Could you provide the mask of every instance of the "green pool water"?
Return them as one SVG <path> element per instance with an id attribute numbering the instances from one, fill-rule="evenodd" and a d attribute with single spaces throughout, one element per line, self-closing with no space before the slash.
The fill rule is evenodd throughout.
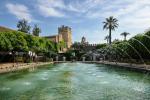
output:
<path id="1" fill-rule="evenodd" d="M 94 64 L 72 63 L 62 63 L 60 64 L 48 65 L 33 69 L 33 68 L 27 70 L 10 73 L 0 75 L 0 100 L 150 100 L 150 78 L 149 74 L 145 74 L 133 71 L 129 71 L 129 70 L 112 66 L 98 64 Z"/>

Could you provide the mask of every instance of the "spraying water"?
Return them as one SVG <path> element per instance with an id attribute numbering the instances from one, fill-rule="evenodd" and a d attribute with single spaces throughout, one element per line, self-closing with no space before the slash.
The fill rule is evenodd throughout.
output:
<path id="1" fill-rule="evenodd" d="M 141 44 L 148 52 L 150 55 L 150 52 L 146 46 L 140 41 L 134 38 L 131 38 Z"/>
<path id="2" fill-rule="evenodd" d="M 119 49 L 126 54 L 129 58 L 130 59 L 133 61 L 134 61 L 132 57 L 125 51 L 119 47 L 115 46 L 115 47 Z"/>
<path id="3" fill-rule="evenodd" d="M 137 54 L 140 58 L 141 60 L 144 64 L 145 65 L 146 65 L 142 57 L 138 51 L 129 43 L 126 42 L 126 44 L 130 46 Z"/>
<path id="4" fill-rule="evenodd" d="M 131 44 L 127 43 L 127 44 L 133 48 L 133 49 L 138 55 L 144 64 L 145 68 L 148 69 L 143 59 L 139 53 Z M 140 81 L 143 82 L 146 77 L 147 77 L 149 73 L 148 73 L 143 77 L 144 78 Z"/>

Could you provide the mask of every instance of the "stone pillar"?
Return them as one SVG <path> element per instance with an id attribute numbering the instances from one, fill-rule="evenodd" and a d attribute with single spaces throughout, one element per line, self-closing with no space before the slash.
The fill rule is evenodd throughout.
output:
<path id="1" fill-rule="evenodd" d="M 102 59 L 104 58 L 100 58 L 100 61 L 104 60 Z"/>
<path id="2" fill-rule="evenodd" d="M 93 55 L 93 61 L 96 61 L 96 57 L 97 56 Z"/>
<path id="3" fill-rule="evenodd" d="M 63 61 L 66 61 L 66 57 L 63 57 Z"/>
<path id="4" fill-rule="evenodd" d="M 49 58 L 51 59 L 49 60 L 53 62 L 53 58 Z"/>
<path id="5" fill-rule="evenodd" d="M 85 57 L 82 57 L 82 61 L 84 62 L 85 61 Z"/>
<path id="6" fill-rule="evenodd" d="M 58 61 L 58 56 L 56 56 L 56 61 Z"/>

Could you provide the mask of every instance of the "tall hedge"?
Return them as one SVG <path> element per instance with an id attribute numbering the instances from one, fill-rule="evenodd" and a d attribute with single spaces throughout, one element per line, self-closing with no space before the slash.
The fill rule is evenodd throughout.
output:
<path id="1" fill-rule="evenodd" d="M 40 52 L 44 52 L 57 51 L 57 47 L 56 49 L 55 46 L 56 44 L 49 40 L 45 38 L 34 36 L 20 32 L 16 31 L 11 31 L 13 32 L 0 32 L 0 51 L 22 51 L 24 52 L 31 51 L 39 53 Z"/>

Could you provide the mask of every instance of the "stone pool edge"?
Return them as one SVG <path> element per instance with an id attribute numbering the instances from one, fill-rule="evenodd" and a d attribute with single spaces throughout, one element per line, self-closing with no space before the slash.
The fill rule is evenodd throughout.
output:
<path id="1" fill-rule="evenodd" d="M 80 63 L 90 63 L 101 64 L 110 65 L 114 66 L 121 67 L 137 71 L 142 72 L 150 72 L 150 65 L 139 64 L 123 63 L 117 62 L 101 61 L 83 61 L 85 62 L 81 61 L 74 61 L 76 62 L 68 61 L 54 61 L 52 62 L 45 62 L 29 63 L 17 63 L 13 64 L 15 63 L 8 64 L 9 65 L 8 67 L 7 64 L 4 64 L 0 64 L 0 74 L 5 73 L 13 72 L 16 71 L 25 69 L 29 68 L 36 67 L 44 65 L 59 63 L 77 63 L 75 62 Z M 5 65 L 6 65 L 6 66 L 2 66 Z"/>
<path id="2" fill-rule="evenodd" d="M 116 66 L 122 68 L 124 68 L 137 71 L 142 72 L 150 72 L 150 65 L 138 64 L 131 63 L 133 64 L 129 63 L 124 63 L 116 62 L 102 61 L 73 61 L 75 62 L 69 61 L 54 61 L 54 63 L 89 63 L 94 64 L 92 63 L 99 64 L 109 65 Z"/>
<path id="3" fill-rule="evenodd" d="M 52 64 L 55 62 L 38 62 L 36 63 L 17 63 L 13 64 L 15 63 L 5 64 L 1 64 L 0 67 L 0 74 L 12 72 L 26 69 L 28 68 L 37 67 L 44 65 Z"/>
<path id="4" fill-rule="evenodd" d="M 124 68 L 133 70 L 141 72 L 150 72 L 150 65 L 138 64 L 131 63 L 133 64 L 129 63 L 124 63 L 116 62 L 102 61 L 86 61 L 82 63 L 89 63 L 102 64 L 109 65 L 116 66 L 121 68 L 122 66 Z"/>

